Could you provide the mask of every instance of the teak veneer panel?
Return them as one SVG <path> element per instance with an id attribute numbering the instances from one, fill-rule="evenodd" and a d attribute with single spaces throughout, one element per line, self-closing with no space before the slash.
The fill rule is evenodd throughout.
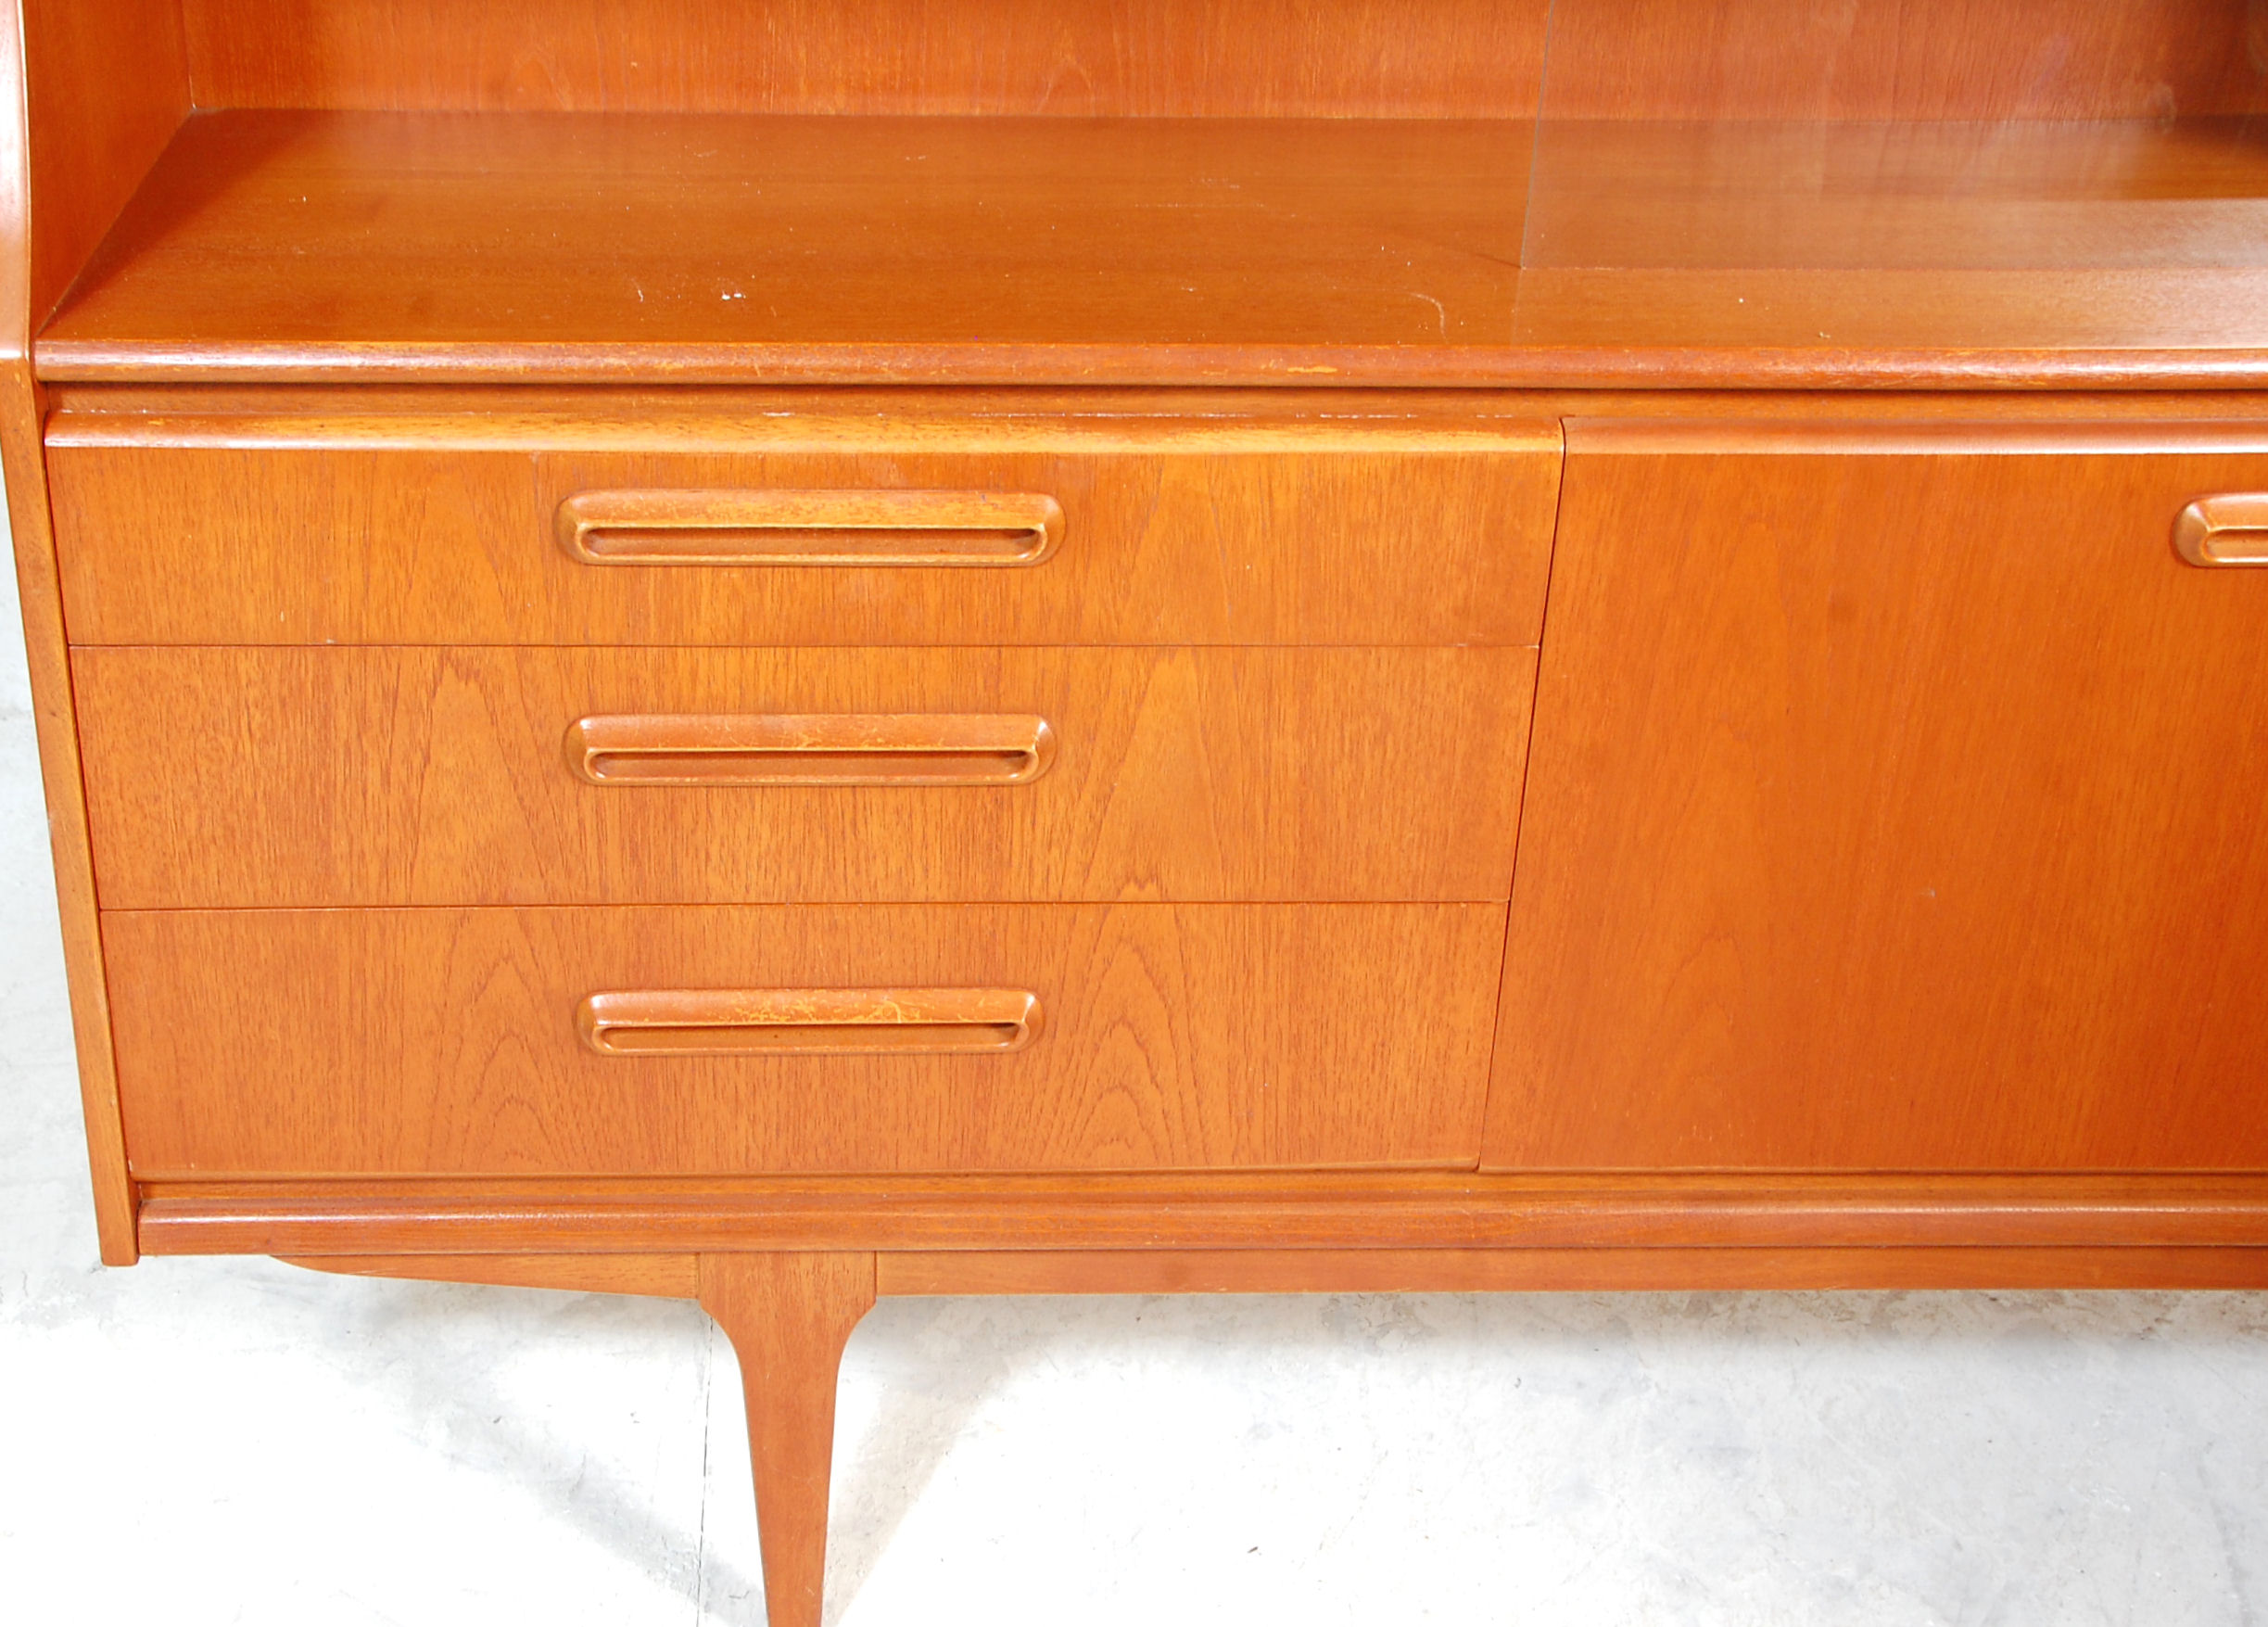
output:
<path id="1" fill-rule="evenodd" d="M 2268 958 L 2268 571 L 2194 568 L 2173 553 L 2173 519 L 2198 496 L 2268 487 L 2268 444 L 2233 430 L 2218 453 L 2075 430 L 2102 450 L 2059 455 L 1948 426 L 1931 438 L 1850 426 L 1805 432 L 1573 423 L 1515 891 L 1486 1161 L 1500 1167 L 2238 1168 L 2268 1165 L 2268 1015 L 2252 970 Z"/>
<path id="2" fill-rule="evenodd" d="M 432 1255 L 313 1256 L 285 1260 L 303 1268 L 342 1275 L 685 1299 L 698 1296 L 698 1258 L 692 1255 L 650 1254 L 531 1253 L 519 1255 Z"/>
<path id="3" fill-rule="evenodd" d="M 108 912 L 106 917 L 129 1151 L 141 1174 L 629 1174 L 1469 1163 L 1476 1155 L 1504 917 L 1501 905 L 1113 905 Z M 595 990 L 771 988 L 1027 988 L 1041 998 L 1045 1030 L 1023 1050 L 995 1056 L 601 1057 L 577 1039 L 576 1008 Z"/>
<path id="4" fill-rule="evenodd" d="M 0 6 L 0 451 L 50 844 L 100 1253 L 106 1264 L 131 1265 L 137 1259 L 135 1191 L 128 1173 L 115 1074 L 60 590 L 40 430 L 46 403 L 32 374 L 31 341 L 35 311 L 44 315 L 57 288 L 42 286 L 32 234 L 31 203 L 35 191 L 44 198 L 42 234 L 50 242 L 68 235 L 67 222 L 99 231 L 100 220 L 85 211 L 119 176 L 108 165 L 116 151 L 99 135 L 113 109 L 87 109 L 95 132 L 75 128 L 66 108 L 58 130 L 50 124 L 37 160 L 30 151 L 21 8 Z M 76 60 L 77 26 L 103 21 L 103 8 L 90 6 L 62 22 L 63 61 Z M 50 91 L 40 99 L 44 120 L 57 119 L 57 99 Z M 43 34 L 42 59 L 52 66 L 55 39 Z"/>
<path id="5" fill-rule="evenodd" d="M 29 201 L 38 217 L 30 243 L 29 315 L 34 329 L 48 317 L 189 112 L 190 90 L 180 0 L 30 0 L 10 12 L 21 18 L 24 34 L 20 55 L 12 39 L 5 43 L 28 80 L 25 121 L 35 133 L 29 149 Z"/>
<path id="6" fill-rule="evenodd" d="M 203 115 L 185 125 L 36 347 L 42 376 L 61 380 L 410 379 L 829 383 L 1610 386 L 2258 385 L 2268 338 L 2259 199 L 2267 184 L 2258 133 L 2247 118 L 1964 125 L 1457 121 L 815 119 L 659 115 L 272 113 Z M 451 267 L 447 299 L 431 286 L 434 265 Z"/>
<path id="7" fill-rule="evenodd" d="M 1584 1172 L 1551 1174 L 1340 1171 L 740 1177 L 729 1179 L 155 1180 L 145 1185 L 145 1239 L 153 1253 L 515 1253 L 538 1238 L 553 1248 L 587 1252 L 665 1253 L 722 1250 L 1211 1251 L 1216 1250 L 1747 1250 L 1760 1254 L 1824 1249 L 2111 1249 L 2251 1250 L 2268 1247 L 2268 1175 L 2147 1175 Z"/>
<path id="8" fill-rule="evenodd" d="M 2068 121 L 1584 121 L 1540 125 L 1522 259 L 1526 271 L 1620 268 L 1696 272 L 1787 270 L 1898 273 L 2227 270 L 2268 268 L 2268 136 L 2256 119 L 2204 118 Z"/>
<path id="9" fill-rule="evenodd" d="M 1514 343 L 1715 352 L 1757 369 L 1769 352 L 1790 364 L 1889 370 L 1898 353 L 1934 352 L 1947 371 L 1991 376 L 1993 352 L 2065 352 L 2074 378 L 2097 369 L 2112 352 L 2169 347 L 2257 347 L 2268 301 L 2268 150 L 2253 120 L 2216 119 L 2070 122 L 1637 121 L 1608 119 L 1541 124 L 1527 218 Z"/>
<path id="10" fill-rule="evenodd" d="M 750 12 L 721 0 L 654 0 L 631 7 L 589 0 L 495 0 L 479 6 L 415 0 L 191 0 L 184 6 L 198 106 L 1112 115 L 1529 117 L 1539 95 L 1559 117 L 2085 118 L 2240 111 L 2258 107 L 2268 26 L 2245 0 L 1851 0 L 1827 8 L 1801 0 L 1342 0 L 1233 5 L 1220 0 L 1011 0 L 970 8 L 925 0 L 793 0 Z"/>
<path id="11" fill-rule="evenodd" d="M 1543 115 L 1549 119 L 2092 120 L 2246 113 L 2268 108 L 2268 23 L 2257 0 L 1554 0 Z"/>
<path id="12" fill-rule="evenodd" d="M 935 0 L 769 0 L 758 8 L 731 0 L 189 0 L 184 8 L 198 106 L 524 110 L 635 110 L 1078 116 L 1524 117 L 1533 114 L 1541 80 L 1548 0 L 992 0 L 978 7 Z"/>
<path id="13" fill-rule="evenodd" d="M 648 439 L 718 451 L 580 448 L 573 413 L 559 415 L 554 451 L 458 444 L 434 421 L 396 429 L 381 415 L 342 433 L 308 420 L 309 445 L 279 445 L 260 426 L 183 425 L 184 446 L 149 443 L 169 429 L 73 419 L 48 452 L 71 635 L 78 643 L 1276 644 L 1532 644 L 1539 629 L 1560 469 L 1556 424 L 1247 421 L 1234 406 L 1168 431 L 1116 423 L 1108 402 L 1018 425 L 972 417 L 949 397 L 919 396 L 849 418 L 785 401 L 753 426 L 691 418 L 672 436 L 660 405 Z M 1003 567 L 598 566 L 570 558 L 557 536 L 559 505 L 584 491 L 780 489 L 885 492 L 907 489 L 1023 493 L 1053 499 L 1063 509 L 1063 540 L 1038 565 Z M 457 438 L 478 441 L 478 392 L 454 400 Z"/>
<path id="14" fill-rule="evenodd" d="M 1286 351 L 1259 370 L 1299 382 L 1329 381 L 1296 353 L 1312 346 L 1435 347 L 1507 339 L 1531 146 L 1527 124 L 1503 121 L 780 118 L 666 114 L 377 114 L 260 111 L 200 115 L 184 126 L 39 344 L 43 369 L 144 372 L 166 351 L 301 367 L 320 355 L 372 376 L 397 352 L 445 372 L 551 346 L 597 373 L 653 371 L 679 377 L 701 371 L 693 353 L 756 361 L 783 347 L 903 354 L 893 379 L 938 382 L 940 355 L 976 347 L 1185 350 Z M 1071 359 L 1064 376 L 1081 382 L 1096 370 Z"/>
<path id="15" fill-rule="evenodd" d="M 107 908 L 821 901 L 1503 899 L 1509 891 L 1534 664 L 1532 650 L 526 650 L 81 648 L 74 655 L 100 894 Z M 1054 755 L 1028 784 L 926 786 L 686 786 L 592 783 L 569 769 L 567 730 L 587 716 L 1002 715 L 1045 718 Z"/>
<path id="16" fill-rule="evenodd" d="M 1648 1249 L 1314 1250 L 900 1252 L 877 1255 L 878 1292 L 887 1295 L 1363 1292 L 1652 1291 L 1932 1289 L 2268 1288 L 2268 1249 L 1904 1248 L 1785 1249 L 1701 1249 L 1666 1247 Z M 442 1275 L 447 1262 L 430 1260 L 401 1275 Z M 488 1262 L 474 1260 L 470 1269 L 486 1274 Z M 310 1260 L 319 1268 L 356 1270 Z"/>
<path id="17" fill-rule="evenodd" d="M 2268 1288 L 2268 1248 L 1948 1248 L 1665 1249 L 1048 1249 L 884 1252 L 875 1257 L 876 1290 L 881 1296 L 1317 1292 L 1424 1292 L 1945 1289 Z M 698 1292 L 698 1256 L 668 1254 L 301 1256 L 286 1263 L 338 1274 L 689 1298 Z"/>

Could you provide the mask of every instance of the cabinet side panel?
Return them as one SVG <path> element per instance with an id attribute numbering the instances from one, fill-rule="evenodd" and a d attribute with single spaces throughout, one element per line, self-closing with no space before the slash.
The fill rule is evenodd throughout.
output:
<path id="1" fill-rule="evenodd" d="M 28 228 L 32 177 L 26 156 L 21 43 L 16 8 L 0 6 L 0 449 L 19 580 L 48 822 L 57 874 L 58 896 L 102 1256 L 110 1265 L 133 1264 L 136 1256 L 133 1190 L 128 1175 L 116 1081 L 59 588 L 40 441 L 42 402 L 30 368 L 30 298 L 33 285 Z"/>
<path id="2" fill-rule="evenodd" d="M 24 0 L 31 137 L 31 194 L 36 215 L 32 234 L 31 318 L 35 329 L 53 310 L 189 110 L 188 78 L 179 0 Z"/>

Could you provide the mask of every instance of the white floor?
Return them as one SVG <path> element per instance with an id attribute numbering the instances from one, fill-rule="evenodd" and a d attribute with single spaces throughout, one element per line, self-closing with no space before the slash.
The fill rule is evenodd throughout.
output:
<path id="1" fill-rule="evenodd" d="M 886 1301 L 854 1338 L 843 1375 L 829 1618 L 845 1627 L 988 1623 L 1841 1623 L 2238 1624 L 2268 1620 L 2268 1295 L 1810 1294 L 944 1302 Z M 21 655 L 11 635 L 0 658 L 0 1622 L 573 1625 L 757 1623 L 763 1619 L 736 1374 L 698 1311 L 678 1303 L 329 1278 L 268 1262 L 159 1260 L 106 1272 L 95 1262 Z"/>

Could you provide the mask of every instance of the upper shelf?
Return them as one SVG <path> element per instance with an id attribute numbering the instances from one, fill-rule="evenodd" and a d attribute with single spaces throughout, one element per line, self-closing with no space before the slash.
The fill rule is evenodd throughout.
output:
<path id="1" fill-rule="evenodd" d="M 194 116 L 179 133 L 36 344 L 37 371 L 47 380 L 368 378 L 1110 384 L 1834 385 L 2268 384 L 2268 119 L 1961 123 L 925 118 L 662 114 L 239 111 Z"/>

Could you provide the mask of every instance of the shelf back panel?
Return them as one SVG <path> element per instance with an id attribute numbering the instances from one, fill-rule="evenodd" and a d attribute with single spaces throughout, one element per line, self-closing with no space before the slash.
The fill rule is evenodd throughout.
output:
<path id="1" fill-rule="evenodd" d="M 197 105 L 377 110 L 637 111 L 1149 117 L 1532 118 L 1539 93 L 1549 0 L 187 0 L 185 19 Z"/>
<path id="2" fill-rule="evenodd" d="M 1993 121 L 2173 119 L 2268 111 L 2268 0 L 1554 0 L 1542 113 L 1545 120 Z"/>

